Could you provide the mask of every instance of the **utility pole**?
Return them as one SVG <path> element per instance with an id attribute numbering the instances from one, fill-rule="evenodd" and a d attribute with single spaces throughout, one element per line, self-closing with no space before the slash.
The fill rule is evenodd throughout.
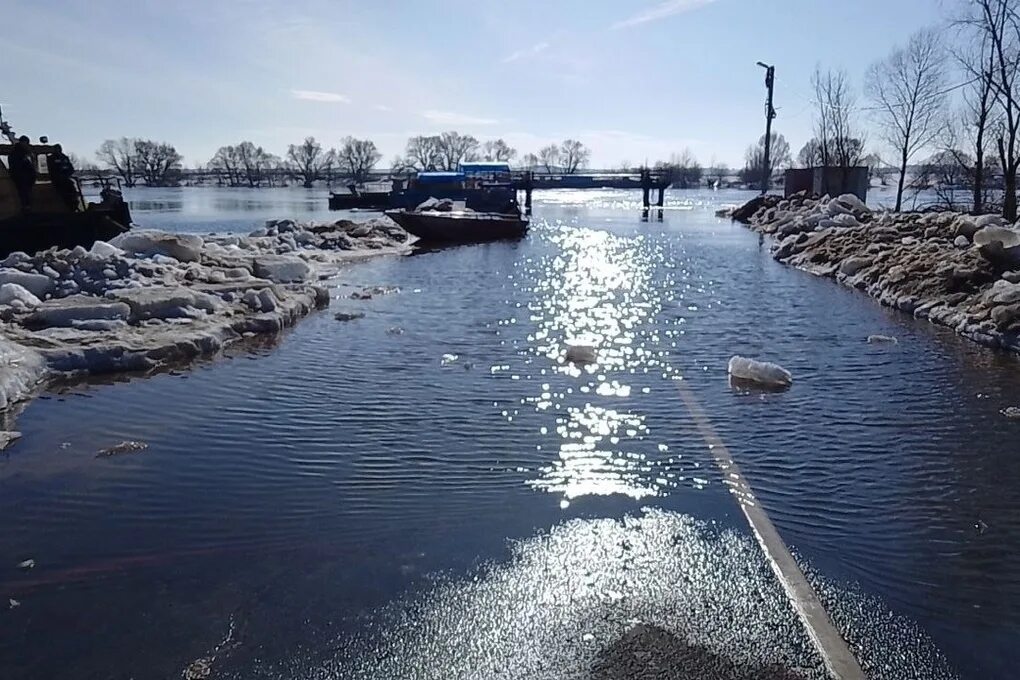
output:
<path id="1" fill-rule="evenodd" d="M 771 129 L 772 121 L 777 115 L 773 106 L 773 102 L 775 71 L 775 67 L 760 61 L 756 64 L 766 70 L 766 77 L 765 82 L 767 89 L 766 112 L 766 128 L 764 150 L 762 186 L 761 191 L 763 195 L 767 193 L 770 186 L 771 174 L 770 158 L 771 146 Z"/>

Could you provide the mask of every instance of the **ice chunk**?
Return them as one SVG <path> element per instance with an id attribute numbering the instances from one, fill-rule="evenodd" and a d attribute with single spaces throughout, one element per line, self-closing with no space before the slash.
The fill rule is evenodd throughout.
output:
<path id="1" fill-rule="evenodd" d="M 572 362 L 576 364 L 588 364 L 597 362 L 597 348 L 587 345 L 568 345 L 566 352 L 565 359 L 568 362 Z"/>
<path id="2" fill-rule="evenodd" d="M 200 236 L 188 234 L 176 234 L 154 230 L 132 230 L 116 237 L 110 241 L 110 245 L 120 248 L 127 252 L 149 256 L 160 255 L 171 257 L 183 262 L 192 262 L 200 260 L 204 241 Z"/>
<path id="3" fill-rule="evenodd" d="M 894 337 L 878 334 L 868 335 L 867 342 L 870 344 L 898 344 L 898 339 Z"/>
<path id="4" fill-rule="evenodd" d="M 254 260 L 254 274 L 259 277 L 265 278 L 277 283 L 297 283 L 307 281 L 311 274 L 311 268 L 307 262 L 297 257 L 281 255 L 267 255 L 259 257 Z"/>
<path id="5" fill-rule="evenodd" d="M 954 245 L 958 248 L 967 248 L 970 244 L 970 240 L 965 235 L 961 234 L 954 239 Z"/>
<path id="6" fill-rule="evenodd" d="M 839 196 L 837 200 L 841 203 L 847 206 L 852 210 L 863 212 L 870 212 L 870 211 L 864 202 L 860 198 L 855 195 L 850 193 L 846 193 Z"/>
<path id="7" fill-rule="evenodd" d="M 216 311 L 221 304 L 217 298 L 200 291 L 181 286 L 153 286 L 135 289 L 124 289 L 111 292 L 108 296 L 126 304 L 130 309 L 132 322 L 155 318 L 163 319 L 172 318 L 181 318 L 189 316 L 185 309 L 190 308 L 201 309 L 209 313 Z"/>
<path id="8" fill-rule="evenodd" d="M 76 295 L 46 302 L 39 306 L 24 322 L 25 327 L 36 329 L 56 326 L 71 327 L 75 321 L 126 319 L 130 318 L 130 307 L 123 302 L 115 301 L 80 295 Z"/>
<path id="9" fill-rule="evenodd" d="M 1002 227 L 1008 224 L 1007 220 L 999 215 L 993 214 L 985 214 L 987 215 L 982 215 L 974 219 L 974 223 L 979 229 L 991 226 L 994 227 Z"/>
<path id="10" fill-rule="evenodd" d="M 731 376 L 737 379 L 753 382 L 767 386 L 778 387 L 789 386 L 792 382 L 792 376 L 790 372 L 775 363 L 759 361 L 739 356 L 734 356 L 729 360 L 728 371 Z"/>
<path id="11" fill-rule="evenodd" d="M 363 312 L 337 312 L 334 316 L 335 319 L 339 321 L 350 321 L 363 318 L 366 316 Z"/>
<path id="12" fill-rule="evenodd" d="M 2 451 L 14 441 L 22 437 L 21 432 L 15 431 L 0 430 L 0 451 Z"/>
<path id="13" fill-rule="evenodd" d="M 106 259 L 111 258 L 111 257 L 123 255 L 124 251 L 120 248 L 104 241 L 96 241 L 92 246 L 89 252 L 94 255 Z"/>
<path id="14" fill-rule="evenodd" d="M 1020 232 L 1009 228 L 994 226 L 987 226 L 974 233 L 974 244 L 980 246 L 985 246 L 996 242 L 1001 243 L 1004 248 L 1010 248 L 1020 245 Z"/>
<path id="15" fill-rule="evenodd" d="M 17 284 L 30 292 L 36 297 L 41 299 L 47 294 L 53 291 L 55 285 L 54 281 L 44 275 L 24 272 L 14 269 L 0 269 L 0 285 L 10 283 Z"/>
<path id="16" fill-rule="evenodd" d="M 1020 420 L 1020 407 L 1007 407 L 1000 412 L 1008 419 L 1013 420 Z"/>
<path id="17" fill-rule="evenodd" d="M 27 396 L 44 376 L 46 368 L 44 359 L 38 352 L 30 348 L 19 345 L 0 337 L 0 410 L 6 409 L 14 402 Z"/>
<path id="18" fill-rule="evenodd" d="M 16 300 L 21 302 L 25 307 L 34 308 L 42 304 L 38 297 L 22 286 L 15 283 L 5 283 L 0 286 L 0 305 L 10 305 Z"/>
<path id="19" fill-rule="evenodd" d="M 116 445 L 101 450 L 97 452 L 96 457 L 102 458 L 114 456 L 127 453 L 134 453 L 142 451 L 148 448 L 147 443 L 139 441 L 124 441 Z"/>

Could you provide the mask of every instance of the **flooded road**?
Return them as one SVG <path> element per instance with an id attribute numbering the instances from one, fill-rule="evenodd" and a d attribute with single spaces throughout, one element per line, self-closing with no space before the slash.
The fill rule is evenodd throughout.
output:
<path id="1" fill-rule="evenodd" d="M 524 241 L 455 248 L 364 263 L 336 280 L 330 311 L 314 315 L 274 342 L 259 342 L 185 370 L 55 390 L 29 405 L 16 422 L 24 436 L 0 458 L 0 595 L 20 604 L 0 613 L 0 667 L 3 677 L 172 677 L 319 678 L 625 677 L 639 666 L 694 673 L 707 658 L 731 677 L 825 677 L 820 659 L 767 563 L 683 393 L 693 395 L 871 677 L 1008 678 L 1020 657 L 1020 455 L 1019 428 L 999 411 L 1020 404 L 1020 363 L 882 307 L 864 296 L 774 263 L 758 236 L 713 216 L 720 204 L 741 202 L 745 193 L 676 192 L 643 222 L 636 191 L 537 193 L 532 233 Z M 141 190 L 129 195 L 139 224 L 196 231 L 248 230 L 267 217 L 329 218 L 321 191 Z M 764 394 L 729 387 L 725 364 L 734 353 L 778 361 L 795 375 L 790 391 Z M 598 346 L 598 362 L 579 369 L 563 361 L 568 342 Z M 147 450 L 98 459 L 96 451 L 125 440 L 145 441 Z M 358 301 L 345 296 L 362 285 L 399 287 L 399 292 Z M 365 311 L 365 319 L 338 323 L 336 311 Z M 895 336 L 896 345 L 867 345 L 871 333 Z"/>

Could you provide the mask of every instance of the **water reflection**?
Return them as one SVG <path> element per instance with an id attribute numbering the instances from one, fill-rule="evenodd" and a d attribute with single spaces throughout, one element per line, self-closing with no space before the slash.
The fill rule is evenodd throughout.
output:
<path id="1" fill-rule="evenodd" d="M 535 385 L 541 390 L 520 400 L 541 416 L 534 421 L 541 435 L 562 440 L 541 445 L 555 456 L 548 464 L 539 467 L 530 485 L 560 495 L 564 509 L 577 497 L 620 494 L 634 499 L 660 495 L 684 481 L 699 489 L 708 481 L 695 473 L 701 463 L 683 461 L 683 454 L 669 455 L 669 445 L 663 440 L 655 441 L 644 414 L 632 407 L 637 396 L 649 394 L 659 380 L 678 375 L 667 360 L 683 330 L 668 327 L 683 325 L 684 318 L 667 320 L 665 330 L 659 322 L 665 304 L 669 304 L 675 282 L 670 269 L 663 273 L 661 244 L 641 235 L 620 236 L 607 231 L 547 223 L 538 227 L 555 247 L 547 256 L 530 260 L 522 275 L 514 278 L 529 301 L 527 309 L 531 331 L 521 354 L 538 363 L 544 382 Z M 571 347 L 593 349 L 594 361 L 581 363 L 570 360 Z M 518 413 L 505 413 L 510 420 Z"/>

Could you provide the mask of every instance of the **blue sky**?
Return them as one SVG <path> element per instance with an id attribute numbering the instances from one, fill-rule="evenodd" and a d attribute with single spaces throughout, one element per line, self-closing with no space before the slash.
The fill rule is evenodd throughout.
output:
<path id="1" fill-rule="evenodd" d="M 135 135 L 173 142 L 189 164 L 205 163 L 220 145 L 249 139 L 277 154 L 309 134 L 330 146 L 347 134 L 374 139 L 388 163 L 410 135 L 457 129 L 482 139 L 503 137 L 523 154 L 567 137 L 578 138 L 593 149 L 593 166 L 604 167 L 658 160 L 686 146 L 702 161 L 742 165 L 744 148 L 762 134 L 764 86 L 758 59 L 777 65 L 776 126 L 796 151 L 811 134 L 810 78 L 815 65 L 847 68 L 858 90 L 868 64 L 905 41 L 913 30 L 943 21 L 949 0 L 775 0 L 641 0 L 605 2 L 594 0 L 434 0 L 379 0 L 356 2 L 341 0 L 13 0 L 4 10 L 6 66 L 0 91 L 5 117 L 20 131 L 61 141 L 67 149 L 89 158 L 104 138 Z"/>

